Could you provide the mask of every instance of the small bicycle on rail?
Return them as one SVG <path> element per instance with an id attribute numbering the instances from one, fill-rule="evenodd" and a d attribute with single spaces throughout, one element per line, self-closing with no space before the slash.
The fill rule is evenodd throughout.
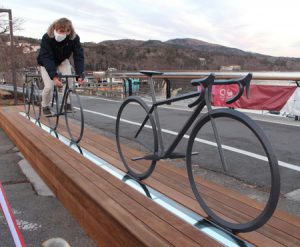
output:
<path id="1" fill-rule="evenodd" d="M 80 101 L 80 98 L 74 87 L 72 80 L 81 76 L 77 75 L 58 75 L 64 85 L 63 94 L 60 104 L 59 100 L 59 96 L 58 89 L 55 85 L 54 88 L 53 95 L 51 103 L 50 108 L 52 115 L 48 117 L 49 126 L 51 130 L 50 131 L 55 133 L 56 137 L 57 135 L 56 131 L 58 127 L 59 119 L 60 115 L 65 115 L 66 127 L 71 139 L 71 144 L 78 144 L 82 138 L 84 129 L 84 117 L 82 105 Z M 74 119 L 77 121 L 72 122 L 72 119 Z M 69 84 L 72 84 L 71 88 Z"/>
<path id="2" fill-rule="evenodd" d="M 40 75 L 32 74 L 26 74 L 25 77 L 25 81 L 23 85 L 23 92 L 24 110 L 27 117 L 30 118 L 30 110 L 32 107 L 33 116 L 35 120 L 35 123 L 39 125 L 40 127 L 41 107 L 40 87 L 41 83 L 41 77 Z"/>
<path id="3" fill-rule="evenodd" d="M 150 108 L 143 99 L 138 96 L 130 96 L 123 102 L 118 111 L 116 123 L 116 141 L 119 154 L 128 172 L 128 175 L 137 180 L 147 179 L 155 169 L 156 164 L 159 160 L 168 159 L 186 158 L 186 164 L 190 185 L 197 201 L 212 221 L 225 228 L 235 232 L 246 232 L 254 230 L 260 227 L 269 220 L 275 209 L 280 195 L 280 179 L 278 162 L 270 143 L 263 131 L 251 118 L 244 114 L 235 110 L 226 108 L 212 109 L 211 101 L 213 85 L 237 85 L 238 93 L 226 102 L 231 103 L 239 99 L 245 90 L 249 98 L 250 84 L 253 75 L 249 72 L 244 78 L 221 80 L 216 80 L 213 73 L 203 79 L 195 79 L 191 81 L 192 86 L 200 87 L 201 90 L 160 101 L 156 101 L 153 78 L 164 73 L 152 71 L 141 71 L 140 73 L 147 76 L 153 103 Z M 232 178 L 235 183 L 248 188 L 243 182 L 248 180 L 252 175 L 244 171 L 249 167 L 254 168 L 249 172 L 261 173 L 262 183 L 266 183 L 267 198 L 263 207 L 258 209 L 249 207 L 248 211 L 237 217 L 236 205 L 231 205 L 227 198 L 217 198 L 221 195 L 206 189 L 203 183 L 204 177 L 209 175 L 216 178 L 223 177 L 225 182 L 232 183 Z M 189 99 L 194 97 L 198 97 L 195 101 L 189 104 L 189 108 L 196 107 L 191 115 L 178 133 L 161 129 L 158 107 L 164 105 L 183 100 Z M 186 152 L 174 152 L 178 145 L 184 139 L 188 139 Z M 170 140 L 169 135 L 163 136 L 163 132 L 174 133 L 176 139 Z M 168 140 L 172 144 L 165 150 L 163 139 Z M 207 111 L 204 115 L 199 116 L 206 105 Z M 170 120 L 172 117 L 170 112 L 165 112 Z M 193 126 L 188 136 L 186 132 Z M 224 208 L 228 208 L 228 212 L 223 212 Z M 207 171 L 212 171 L 208 175 Z M 267 178 L 263 177 L 267 173 Z"/>

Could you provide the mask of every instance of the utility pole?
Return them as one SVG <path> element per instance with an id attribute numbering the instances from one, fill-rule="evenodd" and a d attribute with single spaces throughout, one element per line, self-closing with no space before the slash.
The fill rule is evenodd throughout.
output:
<path id="1" fill-rule="evenodd" d="M 14 103 L 16 106 L 17 102 L 17 86 L 16 79 L 15 62 L 14 46 L 13 33 L 13 26 L 12 17 L 12 13 L 11 9 L 1 9 L 0 7 L 0 13 L 3 12 L 9 13 L 8 14 L 9 20 L 10 38 L 11 59 L 11 65 L 12 79 L 14 90 Z"/>

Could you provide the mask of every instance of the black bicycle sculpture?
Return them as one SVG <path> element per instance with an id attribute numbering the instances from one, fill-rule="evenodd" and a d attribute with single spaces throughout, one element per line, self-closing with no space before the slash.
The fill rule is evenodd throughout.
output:
<path id="1" fill-rule="evenodd" d="M 23 84 L 23 93 L 24 111 L 27 117 L 30 118 L 30 110 L 32 107 L 33 116 L 35 120 L 35 123 L 41 126 L 40 122 L 41 112 L 41 100 L 40 93 L 41 77 L 40 75 L 32 74 L 26 74 L 25 77 L 25 81 Z"/>
<path id="2" fill-rule="evenodd" d="M 80 98 L 74 87 L 74 83 L 70 81 L 81 76 L 75 75 L 61 75 L 59 76 L 64 86 L 63 93 L 60 104 L 59 99 L 59 95 L 57 87 L 55 85 L 54 88 L 53 95 L 50 107 L 51 112 L 52 116 L 47 117 L 49 122 L 50 132 L 54 132 L 57 136 L 56 132 L 58 127 L 59 119 L 60 115 L 65 115 L 66 127 L 71 139 L 71 144 L 78 144 L 82 138 L 84 129 L 84 118 L 83 109 L 80 100 Z M 74 122 L 72 127 L 71 125 L 71 119 L 76 119 L 76 125 Z M 69 84 L 72 84 L 71 88 Z"/>
<path id="3" fill-rule="evenodd" d="M 213 73 L 203 79 L 193 79 L 190 84 L 201 88 L 201 90 L 161 101 L 156 101 L 153 78 L 164 73 L 152 71 L 140 71 L 147 76 L 153 103 L 150 108 L 140 96 L 129 96 L 122 104 L 119 109 L 116 122 L 116 137 L 118 152 L 130 176 L 137 180 L 147 179 L 155 169 L 157 161 L 164 159 L 186 158 L 186 163 L 189 181 L 193 192 L 198 202 L 212 221 L 229 230 L 236 232 L 247 232 L 257 229 L 267 222 L 276 208 L 280 192 L 280 179 L 278 162 L 270 143 L 263 131 L 251 118 L 244 114 L 235 110 L 226 108 L 212 109 L 211 101 L 213 85 L 228 85 L 235 84 L 238 88 L 238 93 L 231 98 L 226 103 L 232 103 L 239 99 L 245 90 L 248 97 L 250 89 L 251 73 L 239 79 L 216 80 Z M 208 170 L 212 170 L 216 174 L 236 179 L 239 183 L 252 176 L 243 172 L 247 166 L 253 166 L 253 172 L 259 172 L 264 169 L 268 175 L 268 179 L 262 178 L 263 182 L 268 182 L 268 197 L 263 208 L 253 215 L 243 215 L 244 220 L 235 222 L 227 218 L 211 200 L 214 196 L 201 185 L 201 172 L 205 174 L 203 167 Z M 169 146 L 166 150 L 162 139 L 169 137 L 163 135 L 157 107 L 183 100 L 187 100 L 194 97 L 198 97 L 195 101 L 189 104 L 190 108 L 195 107 L 193 112 Z M 180 142 L 183 138 L 188 138 L 186 153 L 174 152 Z M 229 146 L 242 139 L 238 147 Z M 207 112 L 199 116 L 206 106 Z M 186 135 L 192 124 L 193 126 L 188 136 Z M 226 205 L 226 197 L 220 203 Z M 248 151 L 254 149 L 258 154 Z M 238 180 L 240 174 L 242 178 Z M 234 215 L 235 211 L 230 213 Z"/>

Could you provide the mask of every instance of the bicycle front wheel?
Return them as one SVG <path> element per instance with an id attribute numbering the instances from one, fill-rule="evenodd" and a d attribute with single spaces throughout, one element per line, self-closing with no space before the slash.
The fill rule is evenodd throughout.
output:
<path id="1" fill-rule="evenodd" d="M 39 123 L 41 115 L 41 101 L 40 92 L 38 86 L 35 84 L 33 88 L 32 99 L 32 107 L 35 119 L 37 123 Z"/>
<path id="2" fill-rule="evenodd" d="M 55 86 L 53 92 L 52 101 L 50 106 L 50 110 L 52 114 L 52 116 L 48 117 L 47 116 L 48 120 L 49 126 L 51 130 L 49 131 L 54 131 L 56 133 L 57 128 L 58 126 L 59 116 L 58 111 L 59 107 L 58 96 L 58 92 L 56 87 Z M 55 134 L 56 136 L 58 135 L 56 134 Z"/>
<path id="3" fill-rule="evenodd" d="M 24 111 L 27 116 L 28 118 L 29 116 L 30 108 L 31 98 L 30 100 L 31 96 L 31 89 L 28 83 L 24 83 L 23 86 L 23 97 L 24 107 Z"/>
<path id="4" fill-rule="evenodd" d="M 119 154 L 127 171 L 130 176 L 138 180 L 144 179 L 150 176 L 155 168 L 156 162 L 154 157 L 158 152 L 158 144 L 156 126 L 152 114 L 148 115 L 149 108 L 143 100 L 138 97 L 133 96 L 126 99 L 120 107 L 117 115 L 116 126 L 116 141 Z M 144 122 L 143 129 L 141 127 Z"/>
<path id="5" fill-rule="evenodd" d="M 278 162 L 275 156 L 270 143 L 261 128 L 252 120 L 246 115 L 234 110 L 226 109 L 214 110 L 210 113 L 203 116 L 196 124 L 192 132 L 188 142 L 187 153 L 187 167 L 188 175 L 193 192 L 200 205 L 212 221 L 225 228 L 237 232 L 245 232 L 252 231 L 260 227 L 267 222 L 272 215 L 275 209 L 279 198 L 280 190 L 280 180 Z M 255 202 L 249 198 L 258 200 Z"/>
<path id="6" fill-rule="evenodd" d="M 82 138 L 84 129 L 84 118 L 83 109 L 81 104 L 79 95 L 77 94 L 76 90 L 72 89 L 72 90 L 69 89 L 67 93 L 65 107 L 64 106 L 66 125 L 67 129 L 71 139 L 72 144 L 73 143 L 79 143 Z"/>

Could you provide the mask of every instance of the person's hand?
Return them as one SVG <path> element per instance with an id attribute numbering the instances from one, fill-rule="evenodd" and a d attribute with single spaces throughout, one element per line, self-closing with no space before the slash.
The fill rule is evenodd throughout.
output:
<path id="1" fill-rule="evenodd" d="M 62 82 L 57 78 L 59 77 L 54 77 L 53 80 L 56 87 L 61 88 L 63 86 Z"/>
<path id="2" fill-rule="evenodd" d="M 78 82 L 81 86 L 84 85 L 84 81 L 85 82 L 83 78 L 78 78 L 77 80 Z"/>

